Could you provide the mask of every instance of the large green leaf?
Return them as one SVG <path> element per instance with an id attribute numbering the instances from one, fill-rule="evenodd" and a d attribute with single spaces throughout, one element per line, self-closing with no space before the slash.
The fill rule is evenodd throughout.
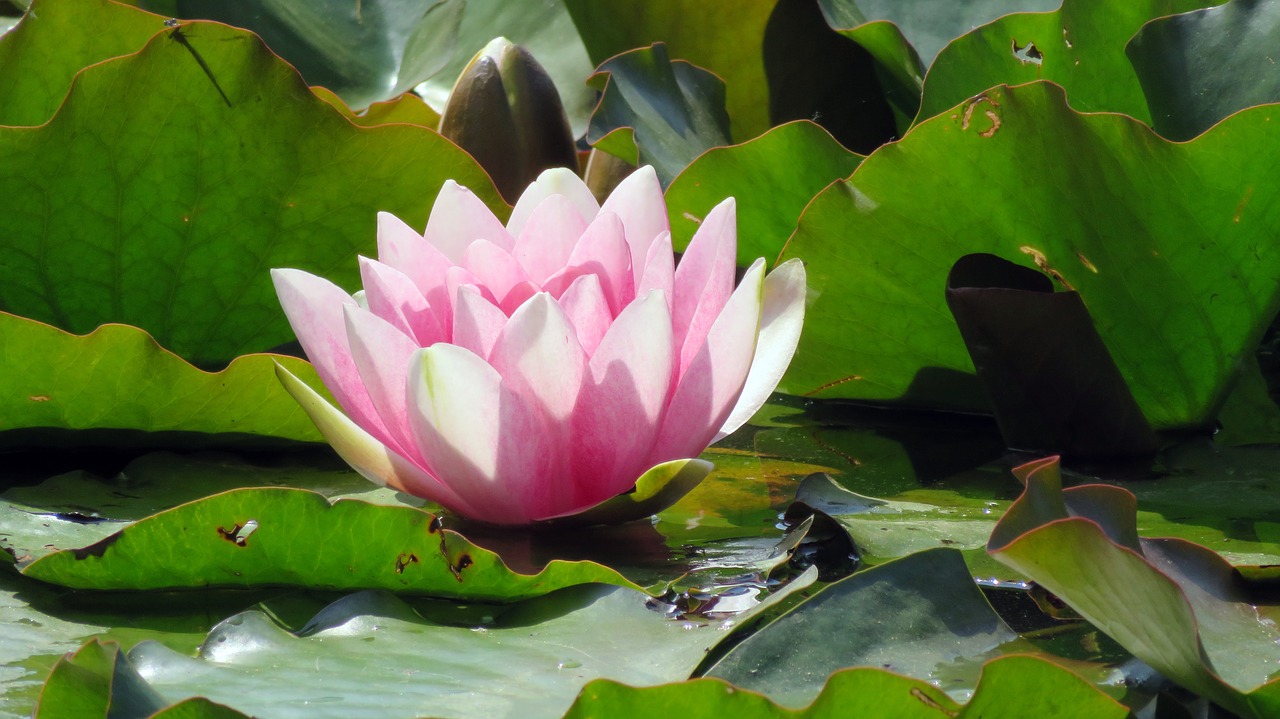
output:
<path id="1" fill-rule="evenodd" d="M 728 196 L 737 198 L 738 245 L 738 263 L 745 266 L 763 255 L 772 265 L 794 230 L 799 216 L 810 200 L 829 184 L 852 173 L 863 158 L 845 149 L 822 128 L 810 122 L 798 121 L 774 128 L 757 138 L 740 145 L 709 150 L 693 161 L 667 188 L 666 199 L 674 246 L 682 251 L 711 209 Z"/>
<path id="2" fill-rule="evenodd" d="M 919 119 L 934 117 L 960 102 L 997 85 L 1049 80 L 1065 86 L 1072 106 L 1078 110 L 1120 112 L 1146 122 L 1151 119 L 1142 89 L 1125 53 L 1125 43 L 1151 18 L 1197 9 L 1214 4 L 1213 0 L 1127 0 L 1119 4 L 1105 0 L 1063 0 L 1061 10 L 1045 13 L 1018 13 L 1006 16 L 955 40 L 936 57 L 926 77 Z"/>
<path id="3" fill-rule="evenodd" d="M 604 582 L 639 589 L 616 572 L 598 564 L 553 561 L 534 576 L 511 571 L 498 555 L 473 544 L 453 530 L 441 528 L 437 516 L 414 507 L 377 505 L 350 499 L 331 504 L 319 493 L 281 487 L 228 491 L 148 517 L 92 545 L 43 556 L 22 569 L 25 576 L 70 588 L 148 590 L 218 587 L 291 586 L 331 590 L 378 589 L 489 601 L 516 600 L 583 583 Z"/>
<path id="4" fill-rule="evenodd" d="M 39 0 L 16 28 L 0 38 L 0 125 L 37 126 L 51 118 L 66 95 L 74 75 L 88 65 L 136 51 L 158 32 L 164 29 L 163 18 L 106 0 Z"/>
<path id="5" fill-rule="evenodd" d="M 1025 573 L 1165 676 L 1239 714 L 1263 719 L 1280 711 L 1280 680 L 1275 679 L 1275 666 L 1280 654 L 1280 631 L 1276 627 L 1274 606 L 1269 614 L 1249 604 L 1230 565 L 1211 551 L 1184 540 L 1139 538 L 1135 521 L 1136 498 L 1124 489 L 1103 485 L 1086 485 L 1063 490 L 1056 457 L 1026 465 L 1015 471 L 1027 487 L 992 533 L 987 549 L 999 560 Z"/>
<path id="6" fill-rule="evenodd" d="M 969 32 L 974 28 L 997 20 L 1005 15 L 1017 12 L 1045 12 L 1057 10 L 1062 0 L 965 0 L 961 2 L 940 3 L 933 0 L 846 0 L 848 5 L 855 1 L 865 21 L 888 21 L 900 28 L 902 33 L 919 54 L 926 68 L 944 47 L 953 40 Z M 836 5 L 839 0 L 821 0 L 826 4 Z"/>
<path id="7" fill-rule="evenodd" d="M 146 332 L 124 325 L 104 325 L 87 336 L 76 336 L 39 322 L 0 312 L 0 362 L 6 369 L 0 376 L 0 395 L 6 398 L 0 443 L 26 446 L 68 440 L 58 430 L 105 429 L 206 434 L 208 438 L 194 438 L 189 434 L 172 437 L 174 443 L 189 446 L 195 442 L 233 441 L 244 435 L 294 440 L 321 441 L 312 423 L 275 379 L 274 366 L 279 361 L 318 390 L 322 386 L 311 365 L 297 358 L 274 355 L 254 355 L 237 358 L 225 369 L 213 374 L 196 368 L 159 346 Z M 104 441 L 119 445 L 121 436 L 99 436 Z M 161 436 L 141 440 L 153 444 L 165 441 Z M 234 435 L 220 439 L 218 432 Z"/>
<path id="8" fill-rule="evenodd" d="M 983 666 L 974 697 L 961 707 L 931 684 L 872 668 L 845 669 L 832 674 L 814 703 L 796 711 L 779 706 L 762 696 L 713 679 L 700 679 L 678 684 L 639 689 L 600 679 L 586 686 L 565 719 L 585 719 L 602 716 L 677 715 L 687 719 L 718 719 L 729 716 L 741 719 L 823 719 L 856 716 L 910 719 L 976 719 L 980 717 L 1031 716 L 1042 718 L 1124 717 L 1128 710 L 1087 684 L 1077 676 L 1040 659 L 1020 655 L 995 659 Z"/>
<path id="9" fill-rule="evenodd" d="M 147 330 L 161 344 L 197 364 L 221 364 L 241 353 L 268 349 L 290 339 L 291 331 L 278 306 L 267 271 L 273 267 L 301 267 L 353 286 L 357 276 L 356 252 L 373 253 L 376 211 L 385 209 L 420 227 L 441 184 L 451 178 L 470 187 L 495 207 L 503 207 L 488 179 L 471 158 L 430 130 L 405 124 L 358 128 L 307 89 L 295 72 L 248 33 L 212 23 L 186 23 L 181 43 L 171 30 L 156 36 L 137 54 L 93 66 L 80 75 L 56 117 L 39 128 L 0 128 L 0 196 L 25 199 L 6 210 L 7 252 L 0 266 L 0 307 L 81 334 L 107 322 L 124 322 Z"/>
<path id="10" fill-rule="evenodd" d="M 1219 6 L 1150 21 L 1131 40 L 1127 49 L 1150 108 L 1153 127 L 1167 138 L 1178 140 L 1190 139 L 1232 113 L 1250 106 L 1280 101 L 1280 71 L 1275 64 L 1272 50 L 1280 38 L 1280 3 L 1273 0 L 1234 0 Z"/>
<path id="11" fill-rule="evenodd" d="M 1274 107 L 1242 112 L 1189 144 L 1166 143 L 1138 122 L 1120 115 L 1083 115 L 1068 108 L 1062 89 L 1047 82 L 994 89 L 918 126 L 907 137 L 867 158 L 847 182 L 836 183 L 809 204 L 783 255 L 807 261 L 810 296 L 805 332 L 784 384 L 786 391 L 801 394 L 970 408 L 983 406 L 971 375 L 971 362 L 944 303 L 945 279 L 954 260 L 968 253 L 985 252 L 1040 269 L 1080 294 L 1146 418 L 1157 428 L 1201 425 L 1211 420 L 1233 381 L 1241 359 L 1252 350 L 1280 305 L 1280 255 L 1272 240 L 1280 230 L 1280 190 L 1267 155 L 1256 150 L 1272 137 Z"/>
<path id="12" fill-rule="evenodd" d="M 653 165 L 664 187 L 698 155 L 710 148 L 729 144 L 728 118 L 724 111 L 724 83 L 715 75 L 687 62 L 669 60 L 665 44 L 656 44 L 651 47 L 630 51 L 604 62 L 590 83 L 603 94 L 592 116 L 587 138 L 593 145 L 635 165 Z"/>

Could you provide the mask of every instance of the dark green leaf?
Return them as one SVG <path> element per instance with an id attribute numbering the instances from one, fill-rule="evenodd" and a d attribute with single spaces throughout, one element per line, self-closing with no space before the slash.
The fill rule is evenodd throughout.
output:
<path id="1" fill-rule="evenodd" d="M 1273 51 L 1280 39 L 1280 3 L 1275 0 L 1233 0 L 1219 6 L 1150 21 L 1133 38 L 1126 49 L 1150 107 L 1153 127 L 1164 136 L 1176 140 L 1191 139 L 1233 112 L 1255 105 L 1280 101 L 1280 68 L 1276 65 Z"/>
<path id="2" fill-rule="evenodd" d="M 981 251 L 1039 269 L 1080 294 L 1146 418 L 1156 429 L 1210 423 L 1233 381 L 1242 357 L 1251 352 L 1280 305 L 1280 252 L 1272 251 L 1271 238 L 1280 233 L 1280 187 L 1267 154 L 1256 151 L 1272 137 L 1274 107 L 1242 112 L 1189 144 L 1166 143 L 1137 121 L 1118 115 L 1083 115 L 1068 108 L 1061 88 L 1041 83 L 1017 88 L 992 90 L 927 122 L 864 161 L 848 182 L 837 183 L 810 202 L 782 257 L 806 260 L 810 294 L 805 334 L 783 385 L 789 393 L 968 408 L 983 406 L 961 338 L 944 307 L 945 277 L 955 259 Z"/>
<path id="3" fill-rule="evenodd" d="M 630 51 L 607 61 L 591 79 L 591 85 L 603 93 L 592 118 L 586 139 L 595 146 L 619 157 L 634 165 L 647 164 L 653 165 L 664 187 L 698 155 L 710 148 L 729 144 L 728 118 L 724 110 L 724 83 L 711 73 L 687 62 L 669 59 L 666 46 L 660 43 L 647 48 Z"/>
<path id="4" fill-rule="evenodd" d="M 961 2 L 940 3 L 933 0 L 856 0 L 856 6 L 863 18 L 861 22 L 878 21 L 900 29 L 900 33 L 915 49 L 926 68 L 948 43 L 977 27 L 992 22 L 1005 15 L 1017 12 L 1045 12 L 1057 10 L 1062 0 L 965 0 Z M 854 6 L 855 0 L 821 0 L 824 6 Z"/>
<path id="5" fill-rule="evenodd" d="M 10 243 L 0 270 L 0 307 L 81 334 L 107 322 L 124 322 L 146 330 L 163 346 L 200 365 L 219 365 L 242 353 L 268 349 L 290 340 L 292 333 L 278 305 L 267 271 L 273 267 L 299 267 L 353 286 L 357 276 L 356 252 L 373 253 L 376 211 L 385 209 L 420 227 L 440 186 L 449 177 L 471 188 L 496 207 L 503 208 L 489 180 L 469 156 L 430 130 L 405 124 L 359 129 L 308 90 L 293 70 L 248 33 L 212 23 L 188 23 L 181 28 L 183 43 L 171 31 L 155 36 L 140 53 L 94 66 L 82 73 L 58 114 L 46 125 L 33 129 L 0 128 L 0 196 L 25 200 L 5 214 Z"/>

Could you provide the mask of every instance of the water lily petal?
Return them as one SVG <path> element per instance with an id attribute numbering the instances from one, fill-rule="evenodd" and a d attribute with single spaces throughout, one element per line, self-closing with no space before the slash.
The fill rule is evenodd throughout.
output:
<path id="1" fill-rule="evenodd" d="M 636 282 L 632 270 L 632 256 L 621 219 L 616 215 L 602 211 L 586 229 L 569 256 L 567 266 L 580 274 L 592 273 L 598 276 L 613 316 L 617 316 L 635 297 Z"/>
<path id="2" fill-rule="evenodd" d="M 561 306 L 546 293 L 538 293 L 513 313 L 500 334 L 488 360 L 502 377 L 504 385 L 519 393 L 544 410 L 553 425 L 565 422 L 573 411 L 585 375 L 587 358 L 578 340 L 573 326 Z"/>
<path id="3" fill-rule="evenodd" d="M 352 358 L 347 338 L 344 314 L 344 306 L 359 306 L 346 292 L 327 280 L 296 269 L 273 269 L 271 273 L 277 294 L 286 315 L 305 353 L 316 369 L 322 381 L 351 419 L 381 441 L 390 441 L 390 436 L 372 403 Z"/>
<path id="4" fill-rule="evenodd" d="M 514 244 L 512 236 L 484 203 L 469 190 L 450 180 L 445 182 L 433 205 L 424 235 L 426 240 L 454 263 L 461 263 L 467 246 L 477 239 L 487 240 L 509 252 Z"/>
<path id="5" fill-rule="evenodd" d="M 378 215 L 377 245 L 378 249 L 378 261 L 401 272 L 412 280 L 431 307 L 439 325 L 447 331 L 451 313 L 450 299 L 445 287 L 446 273 L 453 263 L 418 233 L 395 216 L 381 211 Z"/>
<path id="6" fill-rule="evenodd" d="M 456 301 L 458 289 L 463 286 L 469 286 L 474 288 L 488 301 L 496 306 L 499 301 L 482 281 L 472 273 L 463 267 L 455 266 L 450 268 L 446 276 L 446 283 L 447 293 L 450 299 L 449 303 L 451 308 Z"/>
<path id="7" fill-rule="evenodd" d="M 425 466 L 409 431 L 405 389 L 407 385 L 410 357 L 420 347 L 416 342 L 392 324 L 371 312 L 355 306 L 344 306 L 346 330 L 352 358 L 373 406 L 382 420 L 393 443 L 390 448 L 419 465 Z"/>
<path id="8" fill-rule="evenodd" d="M 508 320 L 507 315 L 499 308 L 483 297 L 475 287 L 470 285 L 459 286 L 454 306 L 453 343 L 469 350 L 487 360 L 498 337 Z"/>
<path id="9" fill-rule="evenodd" d="M 518 236 L 512 255 L 516 258 L 532 280 L 540 284 L 557 271 L 566 266 L 571 253 L 588 225 L 572 202 L 563 195 L 551 195 L 536 207 L 530 215 Z"/>
<path id="10" fill-rule="evenodd" d="M 281 365 L 277 364 L 275 370 L 278 379 L 308 415 L 321 433 L 343 460 L 364 477 L 377 485 L 386 486 L 424 498 L 463 513 L 478 516 L 475 508 L 430 474 L 390 449 L 382 442 L 369 434 Z"/>
<path id="11" fill-rule="evenodd" d="M 576 278 L 559 298 L 559 302 L 570 322 L 574 327 L 577 338 L 587 356 L 592 356 L 613 321 L 613 317 L 598 276 L 594 274 L 587 274 Z"/>
<path id="12" fill-rule="evenodd" d="M 557 447 L 551 445 L 541 413 L 516 392 L 503 386 L 501 374 L 481 358 L 461 347 L 442 343 L 416 352 L 411 361 L 409 387 L 411 425 L 423 456 L 430 458 L 432 473 L 447 479 L 451 487 L 474 509 L 469 515 L 499 524 L 522 524 L 550 514 L 555 495 L 551 467 L 563 461 Z"/>
<path id="13" fill-rule="evenodd" d="M 590 361 L 590 378 L 585 384 L 574 415 L 573 470 L 575 497 L 584 503 L 593 504 L 629 489 L 646 468 L 664 414 L 674 359 L 673 337 L 667 303 L 661 292 L 655 291 L 627 306 L 610 327 Z"/>
<path id="14" fill-rule="evenodd" d="M 675 271 L 674 277 L 673 322 L 681 358 L 680 373 L 685 372 L 700 349 L 712 324 L 719 316 L 733 289 L 736 266 L 736 204 L 732 197 L 714 207 L 695 234 Z"/>
<path id="15" fill-rule="evenodd" d="M 746 423 L 765 402 L 781 380 L 797 348 L 804 319 L 806 294 L 806 271 L 800 259 L 794 258 L 776 267 L 764 280 L 764 294 L 759 335 L 754 356 L 742 393 L 725 423 L 718 432 L 714 441 L 718 441 Z"/>
<path id="16" fill-rule="evenodd" d="M 513 255 L 487 240 L 478 240 L 466 248 L 462 265 L 476 277 L 483 286 L 487 287 L 495 298 L 504 298 L 512 288 L 522 283 L 528 282 L 530 278 Z"/>
<path id="17" fill-rule="evenodd" d="M 669 403 L 655 447 L 652 464 L 684 457 L 695 456 L 707 447 L 719 428 L 723 426 L 742 391 L 755 351 L 760 321 L 763 296 L 764 262 L 758 259 L 748 270 L 708 333 L 706 342 L 681 377 Z"/>
<path id="18" fill-rule="evenodd" d="M 670 230 L 666 207 L 660 183 L 653 167 L 646 165 L 633 172 L 621 181 L 601 206 L 600 213 L 608 212 L 617 214 L 625 228 L 626 240 L 630 250 L 634 284 L 638 286 L 643 276 L 651 245 L 659 235 Z"/>
<path id="19" fill-rule="evenodd" d="M 524 191 L 514 207 L 507 225 L 507 230 L 511 236 L 518 237 L 524 231 L 527 221 L 541 203 L 552 195 L 563 195 L 577 210 L 579 215 L 585 223 L 593 219 L 599 210 L 599 205 L 590 190 L 577 174 L 566 168 L 553 168 L 543 171 L 534 182 Z"/>
<path id="20" fill-rule="evenodd" d="M 636 297 L 643 297 L 653 290 L 663 291 L 670 311 L 672 307 L 675 264 L 670 233 L 662 233 L 652 244 L 645 262 L 645 271 L 636 289 Z"/>
<path id="21" fill-rule="evenodd" d="M 365 295 L 364 307 L 395 326 L 406 335 L 415 339 L 418 346 L 428 346 L 439 341 L 446 341 L 448 337 L 437 319 L 436 314 L 415 284 L 407 275 L 380 262 L 359 256 L 360 269 Z"/>

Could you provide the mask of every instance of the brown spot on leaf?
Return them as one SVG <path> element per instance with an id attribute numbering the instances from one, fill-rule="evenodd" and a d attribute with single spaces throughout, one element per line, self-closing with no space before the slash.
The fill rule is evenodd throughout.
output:
<path id="1" fill-rule="evenodd" d="M 224 539 L 231 542 L 237 546 L 242 547 L 247 546 L 247 538 L 258 529 L 258 522 L 254 519 L 250 519 L 242 524 L 237 523 L 229 530 L 222 526 L 217 527 L 218 534 Z"/>
<path id="2" fill-rule="evenodd" d="M 950 717 L 957 717 L 959 712 L 950 710 L 940 704 L 918 688 L 912 688 L 910 691 L 911 696 L 932 709 L 934 709 Z"/>
<path id="3" fill-rule="evenodd" d="M 410 553 L 402 553 L 397 556 L 395 563 L 395 570 L 396 574 L 403 574 L 405 568 L 411 564 L 419 563 L 419 559 L 416 554 Z"/>
<path id="4" fill-rule="evenodd" d="M 29 396 L 29 400 L 35 402 L 45 402 L 50 401 L 51 397 L 47 395 L 32 395 L 34 396 Z"/>

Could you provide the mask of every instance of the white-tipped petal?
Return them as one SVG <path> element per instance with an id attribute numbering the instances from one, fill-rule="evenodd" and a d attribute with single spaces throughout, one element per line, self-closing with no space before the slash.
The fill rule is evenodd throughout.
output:
<path id="1" fill-rule="evenodd" d="M 576 173 L 566 168 L 553 168 L 543 171 L 536 180 L 524 191 L 514 207 L 506 228 L 512 237 L 518 237 L 522 232 L 527 221 L 539 204 L 552 195 L 563 195 L 572 203 L 585 223 L 591 221 L 599 210 L 599 205 L 589 189 Z"/>
<path id="2" fill-rule="evenodd" d="M 467 246 L 476 240 L 484 239 L 509 252 L 514 247 L 512 237 L 484 203 L 469 190 L 450 180 L 444 184 L 433 205 L 424 238 L 455 264 L 461 263 Z"/>
<path id="3" fill-rule="evenodd" d="M 594 274 L 586 274 L 575 279 L 560 297 L 559 302 L 574 329 L 579 342 L 588 357 L 593 354 L 613 321 L 613 317 L 598 276 Z"/>
<path id="4" fill-rule="evenodd" d="M 663 192 L 655 170 L 652 166 L 645 165 L 633 172 L 619 184 L 601 206 L 600 213 L 615 213 L 625 227 L 625 236 L 630 249 L 634 284 L 638 286 L 643 276 L 650 247 L 657 237 L 670 229 Z"/>
<path id="5" fill-rule="evenodd" d="M 718 441 L 746 423 L 765 402 L 781 380 L 796 351 L 804 320 L 806 295 L 806 273 L 802 261 L 793 258 L 776 267 L 764 280 L 764 296 L 759 335 L 753 360 L 742 392 L 728 418 L 713 441 Z"/>
<path id="6" fill-rule="evenodd" d="M 494 346 L 489 359 L 491 365 L 503 378 L 504 385 L 519 393 L 544 410 L 551 421 L 558 423 L 565 422 L 575 406 L 585 373 L 586 356 L 577 338 L 573 326 L 559 304 L 546 293 L 537 293 L 511 315 Z"/>

